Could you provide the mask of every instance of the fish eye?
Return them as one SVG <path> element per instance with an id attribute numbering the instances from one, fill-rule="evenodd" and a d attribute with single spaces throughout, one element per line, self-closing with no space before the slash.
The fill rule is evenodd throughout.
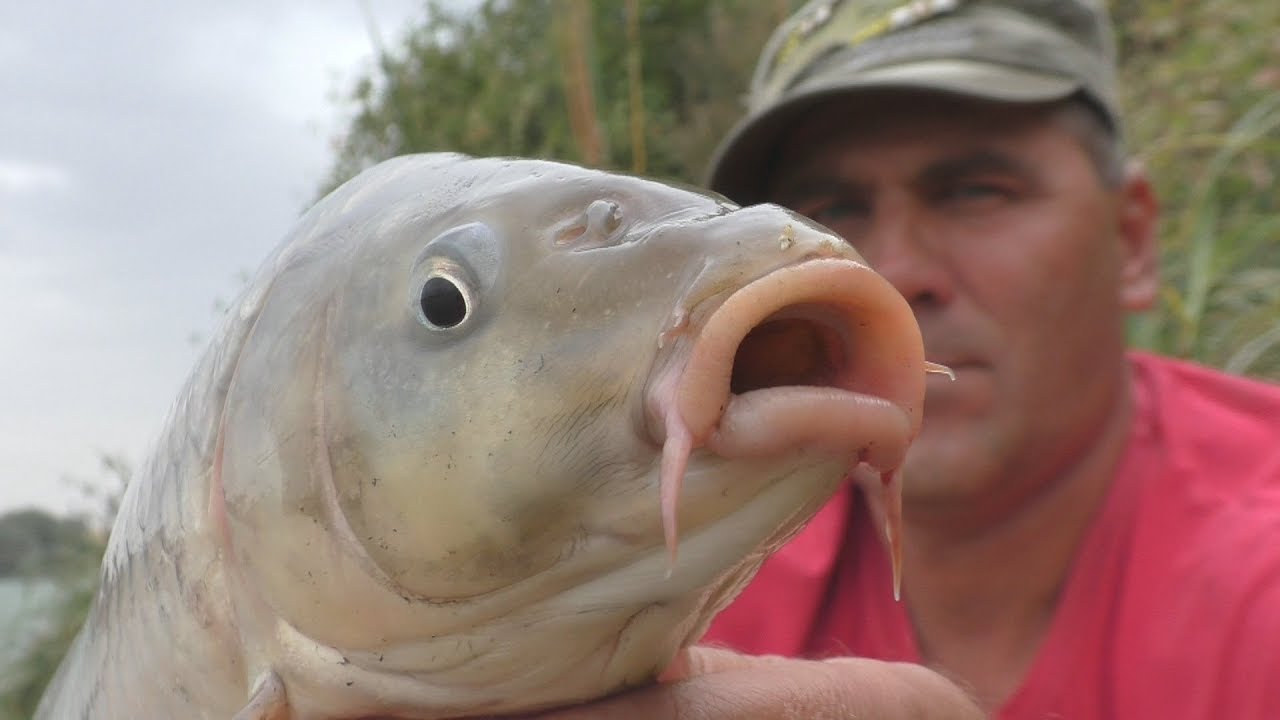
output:
<path id="1" fill-rule="evenodd" d="M 440 270 L 435 270 L 427 278 L 421 288 L 418 300 L 420 321 L 428 328 L 434 330 L 446 330 L 454 328 L 465 322 L 472 312 L 473 305 L 472 298 L 467 285 L 453 274 Z"/>

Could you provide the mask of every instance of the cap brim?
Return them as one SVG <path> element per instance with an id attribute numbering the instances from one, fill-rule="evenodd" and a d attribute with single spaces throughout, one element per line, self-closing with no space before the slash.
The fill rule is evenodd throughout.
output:
<path id="1" fill-rule="evenodd" d="M 742 205 L 761 202 L 763 178 L 775 147 L 788 126 L 806 112 L 824 101 L 865 91 L 895 89 L 934 91 L 999 102 L 1045 102 L 1064 98 L 1079 90 L 1081 85 L 1074 79 L 1031 72 L 1005 66 L 972 61 L 938 60 L 879 68 L 833 79 L 821 78 L 801 83 L 787 94 L 786 99 L 747 116 L 735 126 L 717 148 L 709 165 L 705 186 Z"/>

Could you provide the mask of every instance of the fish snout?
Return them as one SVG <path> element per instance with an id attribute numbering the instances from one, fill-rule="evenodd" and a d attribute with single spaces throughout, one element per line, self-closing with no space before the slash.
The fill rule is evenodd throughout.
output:
<path id="1" fill-rule="evenodd" d="M 770 458 L 810 450 L 844 460 L 852 467 L 862 461 L 886 474 L 900 465 L 921 421 L 926 372 L 922 340 L 909 305 L 891 285 L 862 262 L 840 256 L 804 260 L 772 271 L 731 293 L 692 334 L 687 361 L 677 375 L 654 384 L 651 406 L 662 427 L 663 459 L 660 482 L 663 521 L 670 549 L 675 547 L 676 505 L 689 454 L 700 446 L 722 457 L 734 459 Z"/>
<path id="2" fill-rule="evenodd" d="M 811 448 L 862 459 L 880 469 L 896 468 L 919 424 L 924 391 L 923 350 L 919 332 L 908 305 L 886 281 L 863 264 L 849 258 L 813 259 L 773 271 L 738 290 L 711 314 L 695 341 L 676 391 L 676 406 L 695 442 L 727 457 L 767 456 L 801 448 Z"/>

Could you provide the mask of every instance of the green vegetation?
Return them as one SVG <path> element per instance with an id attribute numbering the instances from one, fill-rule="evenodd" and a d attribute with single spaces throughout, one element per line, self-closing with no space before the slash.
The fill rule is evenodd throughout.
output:
<path id="1" fill-rule="evenodd" d="M 377 69 L 353 88 L 348 98 L 354 116 L 323 187 L 326 191 L 373 162 L 408 152 L 451 150 L 477 155 L 523 155 L 558 159 L 685 182 L 697 182 L 719 137 L 738 118 L 755 57 L 773 25 L 799 3 L 795 0 L 484 0 L 475 14 L 448 14 L 432 2 L 428 20 L 388 48 Z M 1115 0 L 1130 147 L 1149 167 L 1164 205 L 1162 307 L 1132 323 L 1134 344 L 1239 372 L 1280 379 L 1280 112 L 1280 3 L 1245 0 Z M 86 610 L 96 575 L 88 562 L 67 561 L 62 577 L 64 603 L 49 610 L 59 621 L 21 664 L 22 676 L 0 687 L 0 720 L 29 717 L 41 689 Z M 18 551 L 0 534 L 0 569 L 6 553 L 24 557 L 15 566 L 40 567 L 53 558 L 85 558 L 81 551 Z M 75 535 L 70 526 L 55 524 L 37 532 Z M 118 463 L 107 470 L 124 479 L 128 469 Z"/>
<path id="2" fill-rule="evenodd" d="M 387 51 L 377 71 L 359 82 L 350 97 L 357 114 L 344 138 L 328 189 L 369 164 L 399 153 L 449 149 L 474 155 L 518 155 L 558 159 L 695 183 L 721 132 L 737 119 L 756 55 L 774 24 L 800 3 L 784 0 L 595 0 L 532 0 L 516 2 L 485 0 L 475 14 L 450 14 L 435 5 L 426 23 L 410 32 L 398 49 Z"/>
<path id="3" fill-rule="evenodd" d="M 84 522 L 77 518 L 59 518 L 41 510 L 29 509 L 11 512 L 0 516 L 0 578 L 22 575 L 39 575 L 58 571 L 87 553 L 94 553 L 95 542 Z"/>
<path id="4" fill-rule="evenodd" d="M 1162 308 L 1134 323 L 1135 344 L 1238 372 L 1280 380 L 1280 193 L 1277 189 L 1280 157 L 1280 3 L 1254 3 L 1231 0 L 1128 0 L 1113 3 L 1120 34 L 1127 117 L 1134 150 L 1146 161 L 1164 205 Z"/>
<path id="5" fill-rule="evenodd" d="M 32 717 L 44 689 L 70 645 L 86 616 L 96 589 L 101 552 L 104 547 L 100 546 L 92 556 L 84 556 L 81 563 L 67 566 L 51 579 L 56 585 L 56 592 L 44 593 L 55 600 L 40 608 L 38 614 L 20 618 L 24 626 L 0 627 L 0 644 L 17 652 L 6 653 L 6 657 L 21 657 L 0 675 L 0 720 L 23 720 Z M 17 643 L 19 637 L 26 642 Z"/>
<path id="6" fill-rule="evenodd" d="M 100 458 L 108 483 L 83 484 L 84 495 L 99 506 L 85 517 L 55 518 L 39 510 L 23 510 L 0 516 L 0 558 L 10 558 L 14 572 L 0 572 L 0 581 L 8 581 L 16 589 L 18 581 L 39 591 L 39 598 L 51 598 L 42 605 L 25 608 L 7 624 L 0 624 L 0 720 L 24 720 L 31 717 L 42 693 L 86 616 L 97 586 L 98 570 L 106 544 L 105 532 L 94 529 L 110 527 L 121 495 L 130 478 L 132 469 L 120 458 L 106 454 Z"/>

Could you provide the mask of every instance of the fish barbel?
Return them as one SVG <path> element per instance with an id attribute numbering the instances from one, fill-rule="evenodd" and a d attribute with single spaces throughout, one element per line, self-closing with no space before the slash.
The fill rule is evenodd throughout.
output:
<path id="1" fill-rule="evenodd" d="M 873 497 L 897 558 L 898 468 L 920 422 L 926 367 L 918 328 L 904 299 L 835 235 L 775 205 L 739 208 L 723 198 L 647 180 L 549 162 L 431 154 L 396 158 L 369 169 L 316 204 L 259 270 L 188 379 L 151 456 L 124 495 L 106 553 L 94 607 L 36 712 L 40 720 L 164 718 L 246 720 L 467 717 L 531 711 L 583 701 L 652 680 L 741 589 L 768 555 L 799 529 L 857 466 L 885 482 Z"/>

